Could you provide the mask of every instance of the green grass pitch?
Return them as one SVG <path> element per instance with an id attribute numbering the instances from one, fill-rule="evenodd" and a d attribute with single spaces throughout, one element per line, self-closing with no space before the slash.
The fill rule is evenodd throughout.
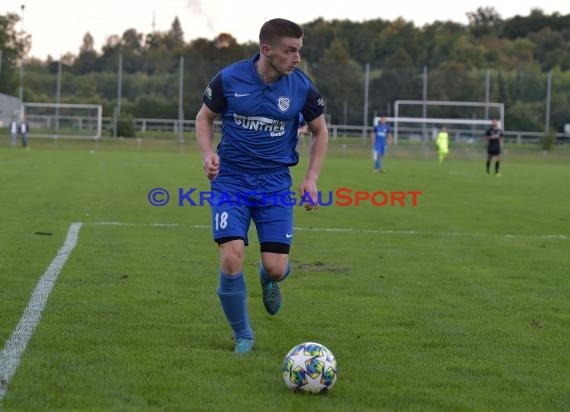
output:
<path id="1" fill-rule="evenodd" d="M 295 239 L 291 250 L 292 274 L 282 285 L 284 302 L 280 313 L 273 318 L 264 312 L 256 267 L 260 255 L 254 230 L 246 254 L 245 270 L 251 319 L 256 335 L 256 347 L 250 357 L 235 357 L 233 343 L 216 294 L 218 263 L 217 249 L 211 238 L 209 207 L 176 206 L 177 188 L 209 190 L 195 147 L 133 141 L 84 143 L 32 141 L 32 151 L 0 147 L 1 216 L 0 245 L 0 350 L 22 317 L 34 288 L 62 246 L 72 222 L 82 222 L 78 240 L 47 299 L 47 305 L 10 381 L 0 381 L 4 394 L 0 407 L 7 411 L 283 411 L 306 410 L 357 411 L 399 410 L 420 411 L 558 411 L 570 408 L 570 287 L 568 257 L 570 242 L 568 158 L 512 151 L 502 162 L 502 178 L 485 175 L 483 148 L 455 150 L 445 165 L 439 167 L 434 151 L 392 148 L 385 160 L 386 174 L 374 174 L 367 145 L 333 141 L 319 181 L 319 190 L 327 192 L 343 187 L 363 191 L 421 191 L 416 205 L 377 207 L 367 202 L 357 207 L 328 206 L 311 213 L 295 208 Z M 339 366 L 338 382 L 328 394 L 315 396 L 288 391 L 279 372 L 284 355 L 303 340 L 321 342 L 334 352 Z M 170 203 L 161 207 L 150 206 L 146 195 L 154 187 L 166 188 L 172 195 Z M 303 149 L 301 165 L 293 169 L 295 189 L 305 171 L 307 156 Z"/>

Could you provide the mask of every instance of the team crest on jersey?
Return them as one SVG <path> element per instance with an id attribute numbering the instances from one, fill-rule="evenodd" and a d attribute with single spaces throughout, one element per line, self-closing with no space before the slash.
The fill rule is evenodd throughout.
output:
<path id="1" fill-rule="evenodd" d="M 278 105 L 279 109 L 283 112 L 287 111 L 290 106 L 290 99 L 287 97 L 280 97 L 278 100 Z"/>
<path id="2" fill-rule="evenodd" d="M 205 90 L 204 95 L 209 99 L 213 98 L 212 97 L 212 91 L 209 85 Z"/>

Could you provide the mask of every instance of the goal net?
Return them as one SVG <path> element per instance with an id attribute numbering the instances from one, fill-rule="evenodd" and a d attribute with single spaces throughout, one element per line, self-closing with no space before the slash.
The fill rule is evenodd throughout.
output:
<path id="1" fill-rule="evenodd" d="M 397 100 L 394 104 L 394 116 L 385 118 L 392 126 L 394 143 L 397 143 L 399 138 L 423 141 L 435 139 L 440 128 L 444 127 L 448 128 L 449 136 L 455 141 L 475 141 L 480 138 L 491 124 L 493 119 L 497 119 L 499 126 L 504 129 L 504 103 L 478 102 L 428 101 L 418 100 Z M 378 116 L 374 120 L 375 125 L 378 120 Z"/>
<path id="2" fill-rule="evenodd" d="M 46 103 L 23 103 L 23 116 L 28 122 L 30 129 L 29 136 L 36 137 L 69 138 L 100 139 L 102 131 L 102 106 L 89 104 L 68 104 Z"/>

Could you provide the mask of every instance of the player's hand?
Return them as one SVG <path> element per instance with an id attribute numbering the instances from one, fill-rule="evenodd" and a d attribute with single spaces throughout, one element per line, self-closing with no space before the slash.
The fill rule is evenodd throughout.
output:
<path id="1" fill-rule="evenodd" d="M 216 178 L 219 172 L 219 168 L 220 164 L 219 157 L 216 153 L 210 153 L 204 156 L 203 163 L 204 171 L 208 179 L 212 180 Z"/>
<path id="2" fill-rule="evenodd" d="M 306 179 L 300 184 L 299 190 L 301 198 L 305 197 L 306 201 L 303 202 L 305 210 L 309 211 L 318 209 L 319 206 L 318 201 L 318 194 L 315 180 Z M 309 195 L 312 201 L 307 200 Z"/>

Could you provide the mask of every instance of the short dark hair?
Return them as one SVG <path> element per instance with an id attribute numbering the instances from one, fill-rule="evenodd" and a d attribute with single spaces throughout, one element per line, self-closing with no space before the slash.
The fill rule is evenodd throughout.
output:
<path id="1" fill-rule="evenodd" d="M 264 23 L 260 30 L 259 39 L 260 44 L 275 44 L 276 41 L 283 37 L 287 37 L 299 39 L 303 37 L 303 29 L 297 24 L 288 20 L 280 18 L 275 18 Z"/>

